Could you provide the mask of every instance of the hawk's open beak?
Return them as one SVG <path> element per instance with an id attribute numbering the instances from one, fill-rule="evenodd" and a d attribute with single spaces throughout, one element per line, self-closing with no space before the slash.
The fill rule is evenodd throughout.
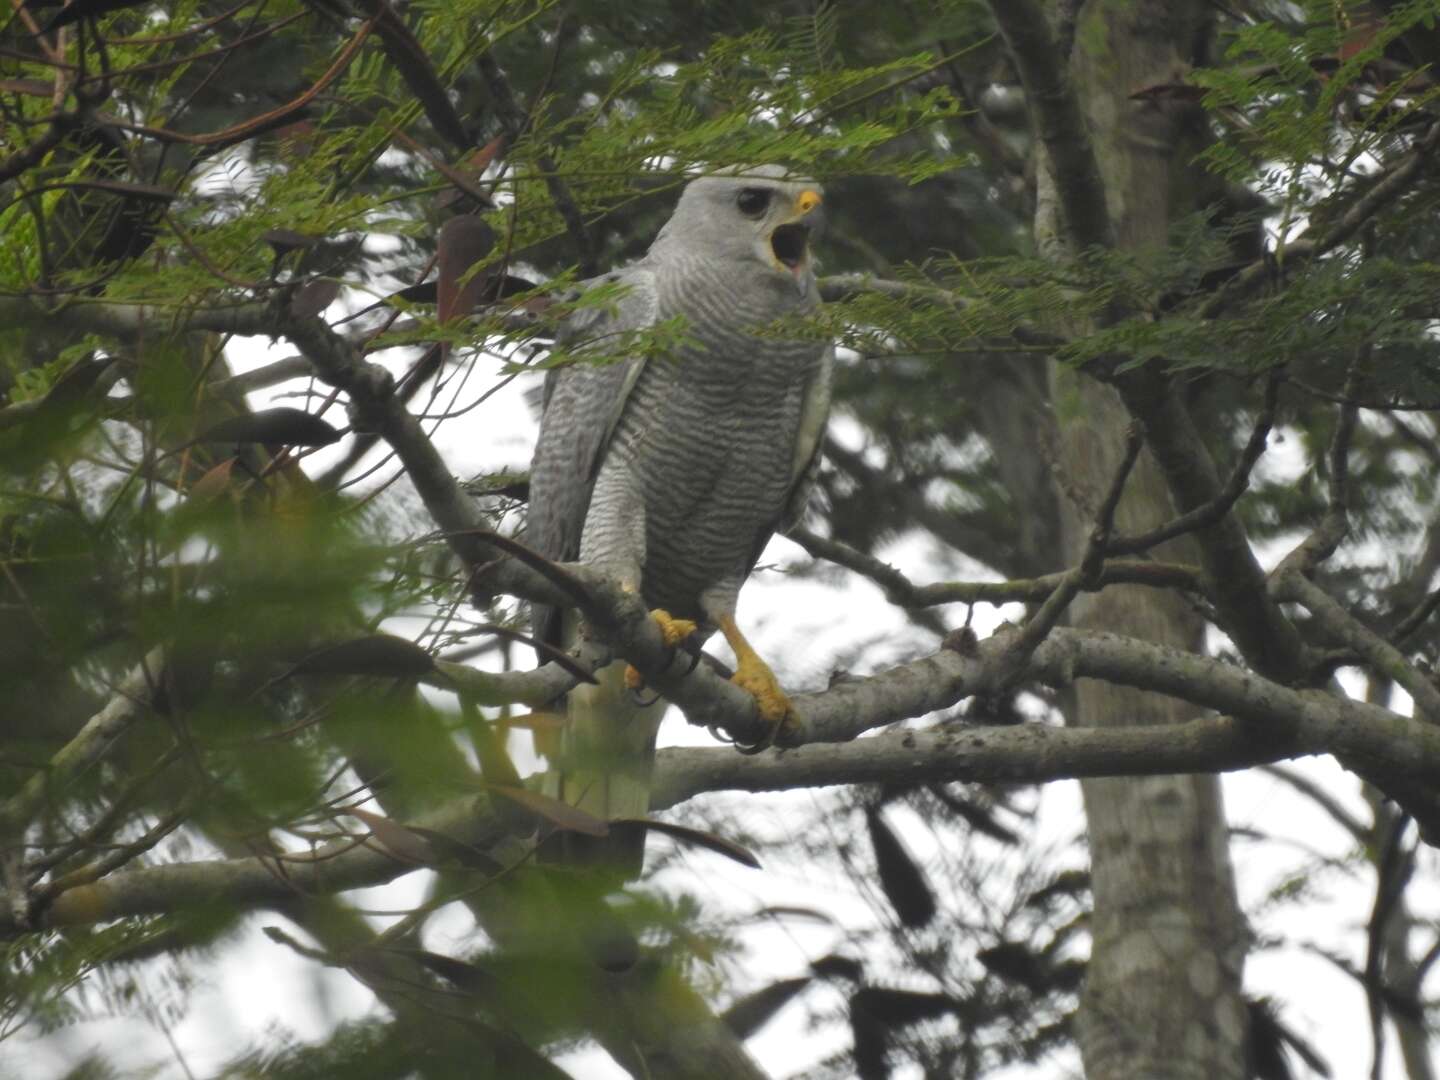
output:
<path id="1" fill-rule="evenodd" d="M 770 242 L 772 251 L 777 261 L 793 273 L 799 271 L 805 264 L 808 253 L 808 242 L 811 230 L 809 224 L 800 220 L 821 204 L 822 200 L 820 193 L 812 189 L 805 189 L 794 200 L 794 216 L 790 221 L 777 227 L 771 234 Z"/>

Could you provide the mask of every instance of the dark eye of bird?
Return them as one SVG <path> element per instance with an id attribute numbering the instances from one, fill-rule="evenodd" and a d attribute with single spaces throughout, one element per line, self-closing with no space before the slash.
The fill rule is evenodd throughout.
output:
<path id="1" fill-rule="evenodd" d="M 771 194 L 769 190 L 761 188 L 743 188 L 737 196 L 737 206 L 742 213 L 751 217 L 758 217 L 765 211 L 770 202 Z"/>

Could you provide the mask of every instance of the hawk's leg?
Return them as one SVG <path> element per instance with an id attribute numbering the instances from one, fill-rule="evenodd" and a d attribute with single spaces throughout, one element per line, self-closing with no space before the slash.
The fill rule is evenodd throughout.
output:
<path id="1" fill-rule="evenodd" d="M 664 644 L 670 649 L 674 649 L 697 631 L 697 625 L 693 620 L 675 618 L 662 608 L 650 611 L 650 617 L 659 626 Z M 625 672 L 625 683 L 631 690 L 638 690 L 644 687 L 643 675 L 631 665 L 627 665 Z"/>
<path id="2" fill-rule="evenodd" d="M 771 746 L 793 712 L 792 706 L 769 665 L 758 655 L 738 628 L 732 616 L 727 614 L 718 619 L 719 628 L 737 657 L 737 669 L 731 681 L 754 696 L 762 719 L 772 727 L 769 733 L 750 749 L 758 750 Z"/>

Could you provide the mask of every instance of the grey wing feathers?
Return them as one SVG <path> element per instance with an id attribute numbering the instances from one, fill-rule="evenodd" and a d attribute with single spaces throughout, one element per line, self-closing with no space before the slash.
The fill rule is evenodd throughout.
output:
<path id="1" fill-rule="evenodd" d="M 549 371 L 545 379 L 541 425 L 531 472 L 531 494 L 526 540 L 532 549 L 552 560 L 567 561 L 577 558 L 595 477 L 626 401 L 645 362 L 643 356 L 599 365 L 576 363 Z M 617 334 L 650 326 L 658 320 L 658 298 L 652 271 L 637 265 L 580 284 L 580 291 L 607 282 L 629 287 L 612 305 L 580 308 L 561 324 L 556 344 L 582 350 L 589 341 L 601 350 Z M 552 612 L 536 609 L 535 632 L 547 640 L 554 634 Z"/>
<path id="2" fill-rule="evenodd" d="M 792 463 L 790 492 L 780 524 L 780 528 L 786 528 L 800 519 L 812 488 L 827 421 L 831 399 L 835 350 L 833 344 L 828 344 L 814 373 L 806 386 Z"/>
<path id="3" fill-rule="evenodd" d="M 747 574 L 755 568 L 773 531 L 783 532 L 800 522 L 815 485 L 831 399 L 835 350 L 831 344 L 826 346 L 816 370 L 804 387 L 802 409 L 793 452 L 790 487 L 783 509 L 771 529 L 763 532 L 757 539 L 749 560 Z"/>

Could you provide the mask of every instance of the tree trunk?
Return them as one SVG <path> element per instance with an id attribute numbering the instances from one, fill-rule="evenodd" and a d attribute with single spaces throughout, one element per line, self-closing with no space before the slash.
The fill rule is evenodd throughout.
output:
<path id="1" fill-rule="evenodd" d="M 1214 1080 L 1245 1077 L 1246 1012 L 1240 990 L 1246 938 L 1235 895 L 1220 789 L 1213 775 L 1083 781 L 1091 849 L 1094 910 L 1091 959 L 1076 1030 L 1089 1080 Z M 1070 70 L 1105 185 L 1113 235 L 1120 250 L 1163 246 L 1174 215 L 1194 212 L 1204 180 L 1191 175 L 1197 125 L 1192 106 L 1131 100 L 1134 90 L 1170 82 L 1188 66 L 1207 29 L 1204 3 L 1090 0 L 1076 28 Z M 1130 417 L 1113 388 L 1057 365 L 1051 383 L 1068 490 L 1061 497 L 1066 561 L 1078 564 L 1098 506 L 1121 458 Z M 1203 643 L 1203 624 L 1178 595 L 1128 586 L 1080 597 L 1070 614 L 1076 623 L 1198 652 Z M 1088 680 L 1077 685 L 1075 723 L 1097 726 L 1179 723 L 1199 711 L 1183 703 Z M 1175 516 L 1164 480 L 1147 453 L 1131 476 L 1114 525 L 1120 533 L 1139 533 Z M 1052 237 L 1063 235 L 1053 183 L 1042 147 L 1036 232 L 1042 247 L 1056 250 Z"/>

